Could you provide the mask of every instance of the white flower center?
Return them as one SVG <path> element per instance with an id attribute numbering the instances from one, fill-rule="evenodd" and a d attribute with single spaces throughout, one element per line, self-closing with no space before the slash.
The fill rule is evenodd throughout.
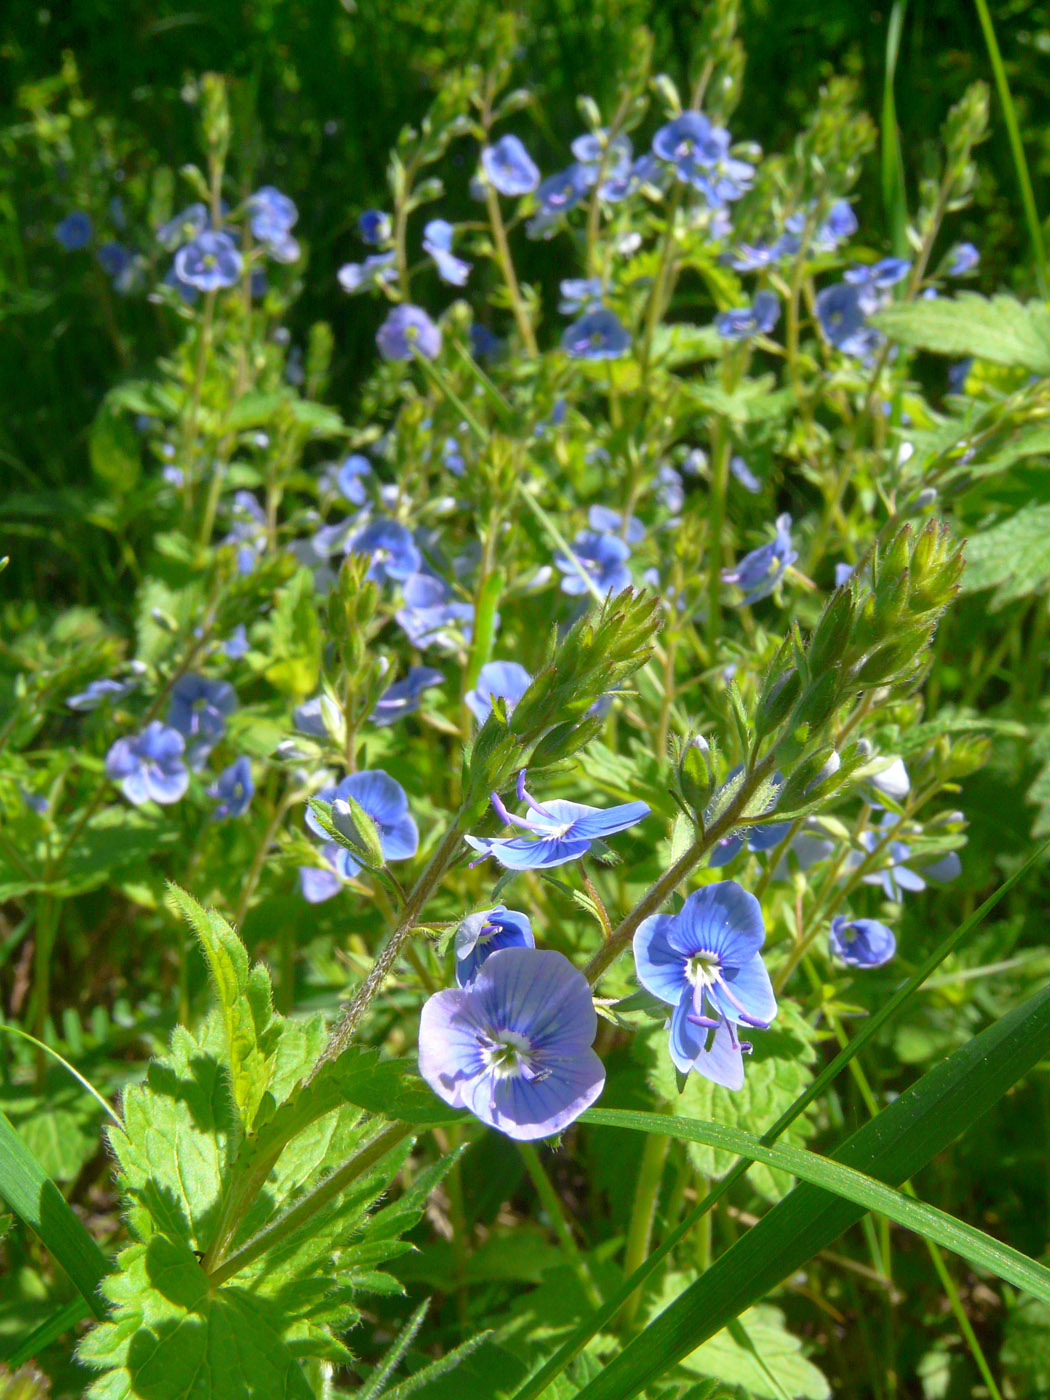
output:
<path id="1" fill-rule="evenodd" d="M 479 1038 L 486 1067 L 499 1079 L 518 1078 L 531 1069 L 532 1045 L 526 1036 L 510 1030 L 499 1030 Z"/>
<path id="2" fill-rule="evenodd" d="M 722 972 L 721 961 L 718 955 L 706 950 L 702 950 L 687 960 L 685 970 L 687 979 L 691 985 L 703 988 L 713 986 L 720 981 Z"/>

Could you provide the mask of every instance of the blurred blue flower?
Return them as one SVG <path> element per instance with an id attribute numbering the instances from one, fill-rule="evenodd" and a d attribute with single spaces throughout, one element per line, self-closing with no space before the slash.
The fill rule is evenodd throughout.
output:
<path id="1" fill-rule="evenodd" d="M 857 232 L 859 226 L 855 213 L 847 201 L 839 200 L 833 204 L 825 221 L 818 228 L 814 237 L 814 248 L 818 251 L 830 251 Z"/>
<path id="2" fill-rule="evenodd" d="M 473 264 L 454 256 L 451 250 L 454 229 L 452 224 L 442 218 L 428 221 L 424 228 L 422 247 L 434 262 L 440 278 L 448 284 L 458 286 L 465 285 Z"/>
<path id="3" fill-rule="evenodd" d="M 863 883 L 881 886 L 887 898 L 895 902 L 902 902 L 904 893 L 922 891 L 926 886 L 926 880 L 906 864 L 911 858 L 911 846 L 900 840 L 892 840 L 884 847 L 880 858 L 887 863 L 882 868 L 870 871 L 862 877 Z M 898 825 L 899 819 L 895 814 L 886 812 L 879 828 L 864 831 L 858 839 L 864 851 L 852 851 L 846 861 L 846 869 L 854 869 L 882 845 L 888 832 Z"/>
<path id="4" fill-rule="evenodd" d="M 464 840 L 483 857 L 493 855 L 505 868 L 517 870 L 548 868 L 582 857 L 595 841 L 628 828 L 647 817 L 650 810 L 645 802 L 633 802 L 603 809 L 554 798 L 545 804 L 538 804 L 524 787 L 525 773 L 521 771 L 518 781 L 518 798 L 526 804 L 529 814 L 526 818 L 512 816 L 495 792 L 491 799 L 494 810 L 505 823 L 523 828 L 530 835 L 506 839 L 465 836 Z"/>
<path id="5" fill-rule="evenodd" d="M 677 516 L 682 510 L 685 500 L 685 493 L 682 476 L 673 466 L 665 462 L 658 467 L 656 482 L 656 495 L 662 505 L 673 516 Z"/>
<path id="6" fill-rule="evenodd" d="M 631 344 L 631 337 L 612 311 L 607 309 L 591 309 L 566 329 L 561 340 L 562 347 L 571 358 L 594 360 L 621 358 L 628 350 Z"/>
<path id="7" fill-rule="evenodd" d="M 843 915 L 832 920 L 829 938 L 829 947 L 831 954 L 850 966 L 864 968 L 881 966 L 890 961 L 896 952 L 896 940 L 892 931 L 883 923 L 870 919 L 848 919 Z"/>
<path id="8" fill-rule="evenodd" d="M 572 596 L 578 596 L 592 591 L 579 569 L 591 580 L 600 594 L 617 593 L 630 586 L 631 576 L 626 562 L 630 557 L 630 549 L 625 540 L 615 535 L 589 530 L 577 533 L 572 546 L 572 558 L 560 553 L 554 555 L 554 564 L 564 576 L 561 581 L 561 591 Z"/>
<path id="9" fill-rule="evenodd" d="M 427 666 L 415 666 L 410 668 L 404 677 L 390 685 L 380 697 L 370 717 L 371 722 L 379 726 L 386 726 L 418 710 L 421 695 L 426 689 L 443 684 L 444 677 L 440 671 Z"/>
<path id="10" fill-rule="evenodd" d="M 540 172 L 518 137 L 509 134 L 502 137 L 494 144 L 483 148 L 481 155 L 481 163 L 488 180 L 497 191 L 506 196 L 518 196 L 528 194 L 537 188 L 540 180 Z"/>
<path id="11" fill-rule="evenodd" d="M 251 491 L 239 490 L 235 493 L 231 506 L 232 526 L 221 542 L 225 545 L 234 545 L 237 549 L 237 568 L 240 575 L 246 576 L 253 571 L 258 556 L 264 552 L 269 539 L 266 515 L 264 510 Z"/>
<path id="12" fill-rule="evenodd" d="M 189 776 L 184 761 L 185 742 L 182 734 L 154 719 L 138 736 L 119 739 L 109 749 L 105 763 L 106 774 L 113 781 L 118 783 L 126 798 L 136 806 L 150 800 L 162 804 L 170 804 L 182 798 L 188 788 Z"/>
<path id="13" fill-rule="evenodd" d="M 350 540 L 346 552 L 367 555 L 370 560 L 367 577 L 381 583 L 393 580 L 401 581 L 418 572 L 422 563 L 422 558 L 411 533 L 405 526 L 387 518 L 378 518 L 367 525 Z"/>
<path id="14" fill-rule="evenodd" d="M 237 660 L 243 657 L 250 649 L 250 643 L 247 637 L 244 623 L 238 625 L 230 635 L 222 644 L 222 651 L 228 659 Z"/>
<path id="15" fill-rule="evenodd" d="M 392 233 L 392 222 L 389 214 L 384 211 L 374 209 L 370 209 L 363 212 L 358 219 L 358 230 L 362 241 L 368 245 L 381 246 L 390 240 Z"/>
<path id="16" fill-rule="evenodd" d="M 649 992 L 674 1008 L 671 1019 L 669 1050 L 676 1068 L 684 1074 L 694 1068 L 714 1082 L 735 1090 L 743 1084 L 742 1052 L 751 1046 L 736 1039 L 737 1024 L 766 1029 L 778 1012 L 774 992 L 760 954 L 765 935 L 761 909 L 756 898 L 732 880 L 708 885 L 687 897 L 678 915 L 653 915 L 642 922 L 634 936 L 633 945 L 638 979 Z"/>
<path id="17" fill-rule="evenodd" d="M 560 298 L 557 310 L 563 314 L 572 315 L 584 310 L 589 311 L 599 307 L 603 296 L 602 278 L 598 277 L 583 279 L 563 279 L 560 284 Z"/>
<path id="18" fill-rule="evenodd" d="M 588 523 L 592 531 L 621 534 L 629 545 L 638 543 L 645 537 L 646 531 L 644 524 L 636 517 L 632 515 L 627 519 L 625 528 L 624 515 L 602 504 L 592 504 L 588 510 Z"/>
<path id="19" fill-rule="evenodd" d="M 672 167 L 677 180 L 691 185 L 702 193 L 711 209 L 739 198 L 749 186 L 754 174 L 754 167 L 747 162 L 735 159 L 729 155 L 730 137 L 725 129 L 714 126 L 708 118 L 699 112 L 687 111 L 659 129 L 652 140 L 653 153 Z"/>
<path id="20" fill-rule="evenodd" d="M 156 239 L 165 250 L 173 252 L 183 245 L 192 241 L 209 227 L 209 211 L 203 202 L 194 202 L 182 210 L 157 229 Z"/>
<path id="21" fill-rule="evenodd" d="M 531 238 L 544 237 L 556 228 L 561 217 L 579 204 L 590 188 L 586 169 L 578 163 L 574 163 L 567 168 L 548 177 L 538 186 L 535 194 L 540 208 L 526 226 L 527 235 Z"/>
<path id="22" fill-rule="evenodd" d="M 178 678 L 172 687 L 167 720 L 168 725 L 185 739 L 187 760 L 195 772 L 204 765 L 211 750 L 225 733 L 227 717 L 236 709 L 236 697 L 232 686 L 224 681 L 212 680 L 195 673 L 188 673 Z"/>
<path id="23" fill-rule="evenodd" d="M 343 290 L 353 295 L 368 291 L 371 287 L 395 282 L 397 278 L 394 252 L 371 255 L 361 263 L 349 263 L 340 267 L 337 273 L 337 279 Z"/>
<path id="24" fill-rule="evenodd" d="M 441 579 L 432 575 L 418 572 L 407 576 L 402 585 L 403 606 L 396 611 L 395 617 L 413 645 L 421 649 L 433 646 L 443 650 L 456 650 L 463 640 L 470 640 L 474 611 L 472 604 L 454 601 L 449 586 Z"/>
<path id="25" fill-rule="evenodd" d="M 392 309 L 377 333 L 376 342 L 383 359 L 390 361 L 412 360 L 415 351 L 428 360 L 434 360 L 442 350 L 442 332 L 422 308 L 407 304 L 401 304 Z"/>
<path id="26" fill-rule="evenodd" d="M 733 567 L 722 571 L 722 581 L 739 587 L 744 593 L 739 605 L 751 604 L 768 596 L 782 579 L 787 569 L 798 557 L 790 535 L 791 515 L 783 514 L 776 519 L 776 536 L 772 541 L 748 553 Z"/>
<path id="27" fill-rule="evenodd" d="M 93 233 L 93 223 L 91 217 L 83 211 L 72 211 L 55 226 L 54 237 L 66 251 L 77 251 L 84 248 L 90 243 Z"/>
<path id="28" fill-rule="evenodd" d="M 597 1025 L 590 989 L 585 979 L 561 953 L 510 946 L 492 954 L 469 987 L 442 990 L 429 998 L 422 1010 L 419 1033 L 419 1070 L 436 1094 L 454 1108 L 466 1108 L 485 1123 L 518 1141 L 529 1141 L 560 1133 L 600 1096 L 606 1078 L 603 1066 L 591 1048 Z"/>
<path id="29" fill-rule="evenodd" d="M 504 700 L 508 718 L 531 683 L 532 677 L 525 668 L 518 663 L 509 661 L 491 661 L 480 667 L 476 686 L 465 693 L 464 702 L 479 724 L 483 724 L 492 710 L 492 696 Z"/>
<path id="30" fill-rule="evenodd" d="M 492 359 L 500 357 L 504 349 L 504 342 L 481 323 L 474 321 L 470 327 L 470 337 L 472 350 L 477 359 Z"/>
<path id="31" fill-rule="evenodd" d="M 604 178 L 599 190 L 599 194 L 602 200 L 608 203 L 619 203 L 639 192 L 645 185 L 658 189 L 666 183 L 665 174 L 666 167 L 662 166 L 652 154 L 646 154 L 634 160 L 627 170 Z"/>
<path id="32" fill-rule="evenodd" d="M 130 266 L 132 262 L 132 255 L 129 249 L 117 241 L 111 241 L 99 247 L 97 254 L 98 262 L 108 276 L 115 280 L 119 278 Z"/>
<path id="33" fill-rule="evenodd" d="M 953 277 L 960 277 L 965 276 L 976 269 L 980 260 L 980 252 L 973 243 L 964 242 L 956 245 L 950 250 L 945 268 L 946 275 Z"/>
<path id="34" fill-rule="evenodd" d="M 240 817 L 246 812 L 255 790 L 249 757 L 241 756 L 225 769 L 207 790 L 208 796 L 216 800 L 218 804 L 213 814 L 214 821 Z"/>
<path id="35" fill-rule="evenodd" d="M 603 129 L 597 132 L 581 134 L 571 142 L 572 154 L 584 169 L 591 185 L 597 180 L 603 161 L 605 166 L 603 179 L 623 178 L 631 168 L 633 155 L 632 143 L 626 133 L 618 133 L 610 138 L 607 131 Z"/>
<path id="36" fill-rule="evenodd" d="M 780 300 L 773 292 L 760 291 L 756 295 L 751 306 L 730 310 L 717 316 L 714 324 L 719 336 L 730 341 L 742 341 L 760 334 L 768 334 L 776 324 L 780 315 Z"/>
<path id="37" fill-rule="evenodd" d="M 255 238 L 266 244 L 281 244 L 297 221 L 298 211 L 293 201 L 274 186 L 267 185 L 260 188 L 248 197 L 246 205 L 250 218 L 250 228 Z"/>
<path id="38" fill-rule="evenodd" d="M 19 785 L 19 792 L 27 808 L 39 816 L 44 816 L 49 810 L 49 800 L 42 795 L 35 793 Z"/>
<path id="39" fill-rule="evenodd" d="M 481 967 L 491 955 L 507 947 L 536 947 L 529 918 L 523 913 L 500 906 L 467 917 L 456 931 L 454 940 L 456 984 L 460 987 L 466 987 L 472 983 Z"/>
<path id="40" fill-rule="evenodd" d="M 885 300 L 882 293 L 905 278 L 912 266 L 909 260 L 897 258 L 886 258 L 874 264 L 851 267 L 844 272 L 844 280 L 858 289 L 860 309 L 866 314 L 870 314 L 881 306 Z"/>
<path id="41" fill-rule="evenodd" d="M 730 462 L 730 473 L 749 493 L 758 494 L 762 489 L 762 482 L 750 469 L 744 458 L 738 455 L 732 455 Z"/>
<path id="42" fill-rule="evenodd" d="M 67 707 L 78 712 L 86 712 L 94 710 L 104 703 L 114 703 L 132 693 L 138 684 L 138 677 L 133 677 L 123 680 L 105 678 L 90 682 L 84 690 L 66 700 Z"/>
<path id="43" fill-rule="evenodd" d="M 231 237 L 225 232 L 204 231 L 176 253 L 174 266 L 176 275 L 180 281 L 200 291 L 209 291 L 229 287 L 237 283 L 242 272 L 242 258 Z"/>
<path id="44" fill-rule="evenodd" d="M 848 282 L 840 282 L 821 289 L 816 298 L 816 313 L 821 329 L 831 345 L 849 355 L 866 360 L 881 342 L 880 334 L 867 323 L 864 297 L 861 288 Z"/>
<path id="45" fill-rule="evenodd" d="M 776 264 L 783 255 L 778 245 L 741 243 L 735 252 L 729 255 L 728 262 L 736 270 L 745 272 L 763 270 Z"/>
<path id="46" fill-rule="evenodd" d="M 326 491 L 337 490 L 349 503 L 360 506 L 365 505 L 368 495 L 364 480 L 372 474 L 371 462 L 361 454 L 351 454 L 340 464 L 326 470 L 321 480 L 322 489 Z"/>
<path id="47" fill-rule="evenodd" d="M 376 824 L 384 861 L 408 859 L 417 852 L 419 841 L 417 826 L 409 811 L 407 795 L 401 785 L 383 771 L 376 769 L 351 774 L 336 785 L 321 789 L 315 797 L 331 804 L 333 826 L 351 836 L 355 830 L 346 797 L 351 797 Z M 334 884 L 305 874 L 311 867 L 301 867 L 300 872 L 304 896 L 311 902 L 319 902 L 337 893 L 340 882 L 352 878 L 363 867 L 347 849 L 330 840 L 308 806 L 305 817 L 307 828 L 326 841 L 320 854 L 329 862 L 330 871 L 321 874 L 334 874 L 337 878 Z M 323 887 L 330 891 L 314 898 Z"/>

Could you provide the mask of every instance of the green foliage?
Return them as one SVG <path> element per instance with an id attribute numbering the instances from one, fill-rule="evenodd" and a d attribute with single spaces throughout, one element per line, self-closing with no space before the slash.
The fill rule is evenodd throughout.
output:
<path id="1" fill-rule="evenodd" d="M 989 606 L 996 611 L 1011 602 L 1043 592 L 1050 581 L 1050 504 L 1036 504 L 1023 508 L 1015 514 L 977 533 L 969 540 L 966 552 L 967 566 L 963 581 L 964 591 L 976 592 L 991 588 L 995 590 Z"/>
<path id="2" fill-rule="evenodd" d="M 1021 368 L 1040 375 L 1050 374 L 1050 313 L 1036 301 L 1025 306 L 1012 297 L 1000 294 L 989 299 L 974 293 L 961 293 L 953 298 L 944 298 L 888 307 L 873 315 L 873 322 L 893 340 L 901 344 L 955 357 L 973 356 L 1003 366 Z"/>

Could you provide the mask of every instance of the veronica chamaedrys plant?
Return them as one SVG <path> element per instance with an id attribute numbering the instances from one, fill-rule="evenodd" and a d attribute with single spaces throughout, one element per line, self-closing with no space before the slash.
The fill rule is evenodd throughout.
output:
<path id="1" fill-rule="evenodd" d="M 562 953 L 509 946 L 488 957 L 468 987 L 438 991 L 424 1004 L 419 1029 L 419 1070 L 425 1080 L 450 1106 L 465 1108 L 507 1136 L 526 1142 L 561 1132 L 600 1096 L 605 1082 L 605 1068 L 591 1048 L 598 1023 L 587 982 Z"/>
<path id="2" fill-rule="evenodd" d="M 190 778 L 185 763 L 185 741 L 182 733 L 154 719 L 138 736 L 119 739 L 111 746 L 106 759 L 106 774 L 113 781 L 118 783 L 126 798 L 136 806 L 151 800 L 161 804 L 176 803 L 186 794 Z"/>
<path id="3" fill-rule="evenodd" d="M 896 939 L 892 930 L 884 924 L 876 920 L 864 918 L 851 919 L 845 916 L 838 916 L 832 919 L 829 936 L 829 952 L 848 966 L 856 968 L 868 968 L 882 966 L 894 957 L 896 950 Z"/>

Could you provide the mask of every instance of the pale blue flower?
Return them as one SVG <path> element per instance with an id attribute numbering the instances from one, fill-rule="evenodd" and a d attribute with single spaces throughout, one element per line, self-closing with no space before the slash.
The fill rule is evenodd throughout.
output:
<path id="1" fill-rule="evenodd" d="M 386 726 L 418 710 L 422 692 L 429 688 L 443 684 L 444 678 L 441 672 L 431 667 L 416 666 L 410 668 L 404 677 L 390 685 L 381 695 L 370 717 L 371 722 L 379 726 Z"/>
<path id="2" fill-rule="evenodd" d="M 450 285 L 461 286 L 465 285 L 473 264 L 455 256 L 451 250 L 454 229 L 452 224 L 442 219 L 434 219 L 425 225 L 422 245 L 424 250 L 434 262 L 440 278 Z"/>
<path id="3" fill-rule="evenodd" d="M 532 678 L 526 669 L 518 663 L 509 661 L 493 661 L 481 666 L 475 688 L 468 690 L 464 696 L 464 702 L 479 724 L 483 724 L 491 711 L 493 696 L 505 702 L 506 713 L 509 717 L 531 683 Z"/>
<path id="4" fill-rule="evenodd" d="M 484 147 L 481 153 L 481 164 L 489 181 L 498 192 L 506 196 L 518 196 L 528 194 L 537 188 L 540 180 L 540 172 L 518 137 L 508 133 L 492 145 Z"/>
<path id="5" fill-rule="evenodd" d="M 237 283 L 241 275 L 242 259 L 230 236 L 224 232 L 204 231 L 176 253 L 174 267 L 178 280 L 200 291 L 210 291 L 229 287 Z"/>
<path id="6" fill-rule="evenodd" d="M 877 967 L 889 962 L 896 952 L 896 940 L 894 934 L 886 925 L 871 919 L 848 919 L 843 915 L 832 920 L 829 938 L 829 947 L 831 954 L 850 966 L 861 968 Z"/>
<path id="7" fill-rule="evenodd" d="M 213 814 L 214 821 L 242 816 L 247 810 L 255 790 L 250 761 L 247 756 L 241 756 L 225 769 L 208 789 L 208 796 L 216 800 L 218 804 Z"/>
<path id="8" fill-rule="evenodd" d="M 631 344 L 631 336 L 611 310 L 598 308 L 587 311 L 582 317 L 567 328 L 562 337 L 561 346 L 571 358 L 593 360 L 600 360 L 620 358 L 627 353 Z"/>
<path id="9" fill-rule="evenodd" d="M 455 932 L 454 943 L 456 984 L 465 988 L 473 982 L 479 970 L 491 955 L 507 947 L 536 947 L 529 918 L 523 913 L 500 906 L 467 917 Z"/>
<path id="10" fill-rule="evenodd" d="M 177 679 L 172 688 L 167 719 L 167 724 L 185 738 L 187 759 L 195 772 L 204 766 L 209 753 L 225 733 L 227 717 L 236 709 L 236 696 L 230 683 L 219 680 L 211 680 L 196 673 L 187 673 Z"/>
<path id="11" fill-rule="evenodd" d="M 171 804 L 181 799 L 187 790 L 189 775 L 184 762 L 185 742 L 181 733 L 155 719 L 137 736 L 119 739 L 110 747 L 105 762 L 106 775 L 113 781 L 118 783 L 126 798 L 136 806 L 150 800 L 162 804 Z"/>
<path id="12" fill-rule="evenodd" d="M 735 342 L 750 339 L 759 334 L 768 334 L 776 324 L 780 315 L 780 303 L 778 297 L 770 291 L 760 291 L 756 295 L 751 306 L 729 310 L 716 317 L 715 328 L 723 339 Z"/>
<path id="13" fill-rule="evenodd" d="M 722 582 L 736 585 L 745 593 L 740 605 L 751 604 L 768 596 L 781 581 L 787 569 L 798 557 L 790 535 L 791 515 L 783 514 L 776 519 L 776 535 L 774 540 L 748 553 L 733 567 L 722 571 Z"/>
<path id="14" fill-rule="evenodd" d="M 376 343 L 384 360 L 393 361 L 411 360 L 416 352 L 428 360 L 436 359 L 442 347 L 442 332 L 422 308 L 402 303 L 391 310 L 376 336 Z"/>
<path id="15" fill-rule="evenodd" d="M 631 584 L 631 575 L 626 563 L 630 556 L 630 548 L 624 539 L 617 535 L 589 530 L 578 533 L 572 544 L 572 557 L 559 553 L 554 558 L 555 565 L 563 575 L 561 582 L 561 591 L 572 596 L 579 596 L 591 591 L 589 580 L 601 595 L 620 593 Z"/>

